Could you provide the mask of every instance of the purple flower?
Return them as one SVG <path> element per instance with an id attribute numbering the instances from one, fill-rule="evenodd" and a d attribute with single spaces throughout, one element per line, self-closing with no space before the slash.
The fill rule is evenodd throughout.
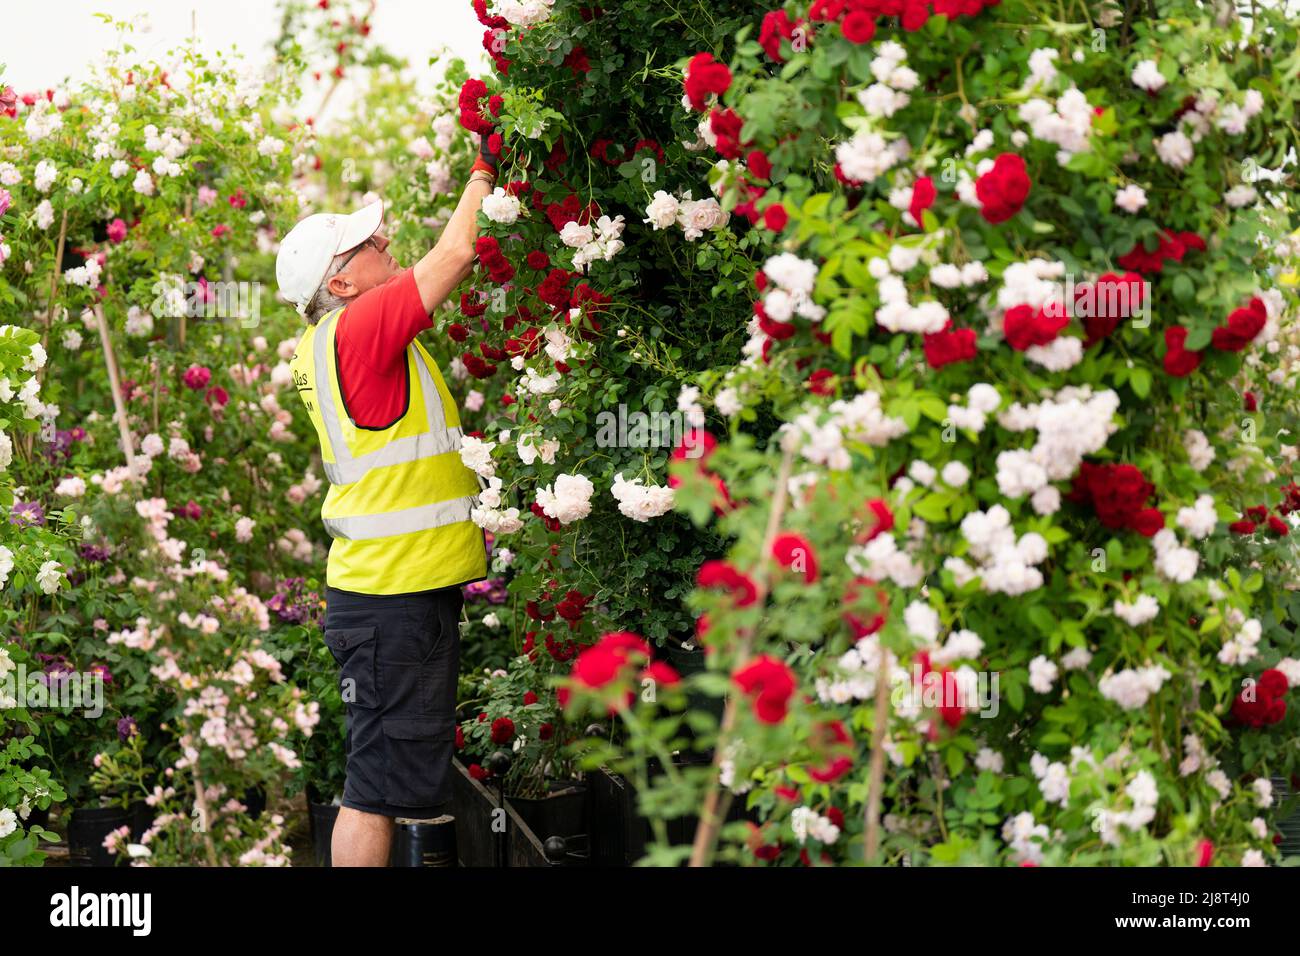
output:
<path id="1" fill-rule="evenodd" d="M 76 438 L 72 430 L 57 430 L 52 440 L 44 445 L 43 451 L 46 457 L 52 460 L 69 457 L 71 453 L 71 447 Z"/>
<path id="2" fill-rule="evenodd" d="M 118 720 L 117 725 L 117 731 L 120 740 L 124 742 L 138 734 L 138 726 L 133 716 L 127 716 Z"/>
<path id="3" fill-rule="evenodd" d="M 315 622 L 320 616 L 321 604 L 319 593 L 305 589 L 305 581 L 301 578 L 291 578 L 281 581 L 276 594 L 266 601 L 267 609 L 274 612 L 283 620 L 291 623 L 308 624 Z"/>
<path id="4" fill-rule="evenodd" d="M 110 552 L 108 548 L 96 545 L 84 544 L 79 549 L 80 557 L 87 562 L 102 562 L 107 560 L 110 556 Z"/>
<path id="5" fill-rule="evenodd" d="M 75 672 L 67 658 L 62 655 L 56 655 L 37 653 L 37 657 L 43 664 L 43 673 L 40 681 L 47 687 L 59 685 Z"/>
<path id="6" fill-rule="evenodd" d="M 468 584 L 463 589 L 465 598 L 467 602 L 483 601 L 490 604 L 499 605 L 506 603 L 508 595 L 506 581 L 501 578 L 494 578 Z"/>
<path id="7" fill-rule="evenodd" d="M 19 527 L 43 526 L 45 522 L 45 514 L 40 504 L 36 502 L 16 502 L 11 509 L 10 523 Z"/>

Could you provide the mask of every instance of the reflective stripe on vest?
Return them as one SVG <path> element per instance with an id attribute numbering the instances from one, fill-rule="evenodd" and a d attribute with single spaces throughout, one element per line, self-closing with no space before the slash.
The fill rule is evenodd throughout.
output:
<path id="1" fill-rule="evenodd" d="M 372 515 L 323 518 L 326 529 L 332 537 L 351 540 L 362 540 L 394 536 L 469 520 L 474 501 L 473 497 L 464 497 L 441 502 L 392 512 Z"/>
<path id="2" fill-rule="evenodd" d="M 417 355 L 415 363 L 423 393 L 428 430 L 421 434 L 395 439 L 376 451 L 354 458 L 344 438 L 331 387 L 330 332 L 342 310 L 326 316 L 315 333 L 313 343 L 315 378 L 321 384 L 317 395 L 320 411 L 336 462 L 321 462 L 328 482 L 337 485 L 351 484 L 359 480 L 372 468 L 408 463 L 458 450 L 462 435 L 460 428 L 447 428 L 441 396 L 423 359 Z M 408 527 L 407 531 L 419 529 Z"/>

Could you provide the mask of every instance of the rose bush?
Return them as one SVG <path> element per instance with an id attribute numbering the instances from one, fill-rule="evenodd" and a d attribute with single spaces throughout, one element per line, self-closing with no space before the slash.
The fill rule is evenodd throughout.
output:
<path id="1" fill-rule="evenodd" d="M 464 456 L 489 485 L 478 519 L 516 551 L 514 588 L 545 600 L 583 574 L 618 580 L 627 559 L 586 560 L 581 542 L 611 538 L 600 509 L 629 500 L 618 538 L 661 507 L 644 489 L 671 484 L 653 457 L 634 496 L 624 460 L 585 443 L 580 423 L 616 403 L 629 375 L 680 381 L 679 404 L 694 428 L 726 421 L 721 439 L 688 439 L 672 468 L 677 508 L 720 539 L 693 538 L 700 582 L 690 602 L 709 666 L 690 686 L 731 701 L 720 728 L 705 715 L 623 708 L 632 758 L 688 726 L 716 763 L 662 775 L 641 803 L 656 818 L 704 807 L 695 860 L 711 860 L 718 835 L 708 821 L 741 793 L 751 820 L 726 828 L 722 847 L 732 859 L 792 862 L 1191 862 L 1208 839 L 1219 862 L 1257 864 L 1272 857 L 1273 787 L 1298 769 L 1285 695 L 1296 680 L 1294 507 L 1295 295 L 1276 279 L 1296 258 L 1290 176 L 1295 27 L 1271 10 L 1248 23 L 1173 2 L 1145 21 L 1115 4 L 1079 4 L 1067 19 L 1039 4 L 816 2 L 768 10 L 647 14 L 570 4 L 478 5 L 499 75 L 462 90 L 463 125 L 498 136 L 510 184 L 484 207 L 478 286 L 448 336 L 477 348 L 462 357 L 468 374 L 499 388 L 501 405 Z M 695 302 L 706 287 L 712 307 L 689 363 L 665 355 L 656 311 Z M 575 665 L 571 702 L 603 713 L 638 671 L 607 666 L 593 682 Z M 663 115 L 675 136 L 604 133 L 606 103 L 638 123 Z M 627 32 L 664 26 L 693 41 L 640 44 L 656 53 L 633 73 Z M 652 631 L 626 599 L 597 608 L 600 625 Z M 725 212 L 681 212 L 708 184 Z M 637 181 L 639 153 L 669 171 L 654 184 Z M 753 263 L 744 341 L 738 273 Z M 658 86 L 672 55 L 683 86 Z M 571 177 L 579 129 L 587 176 Z M 677 268 L 659 278 L 660 242 Z M 686 851 L 658 846 L 655 860 L 678 860 Z"/>

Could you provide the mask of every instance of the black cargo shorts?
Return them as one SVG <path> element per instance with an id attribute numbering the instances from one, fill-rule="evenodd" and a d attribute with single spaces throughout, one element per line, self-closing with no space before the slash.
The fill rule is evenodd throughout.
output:
<path id="1" fill-rule="evenodd" d="M 359 811 L 393 817 L 432 818 L 444 813 L 450 800 L 451 764 L 454 748 L 459 646 L 459 619 L 464 599 L 458 586 L 431 591 L 398 595 L 367 595 L 327 588 L 324 639 L 340 667 L 339 689 L 346 705 L 347 751 L 346 782 L 342 805 Z"/>

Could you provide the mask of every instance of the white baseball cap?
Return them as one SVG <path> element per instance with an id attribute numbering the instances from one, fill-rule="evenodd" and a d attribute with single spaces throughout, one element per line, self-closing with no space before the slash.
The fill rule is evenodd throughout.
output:
<path id="1" fill-rule="evenodd" d="M 281 294 L 302 314 L 324 280 L 335 257 L 359 246 L 378 231 L 383 222 L 383 202 L 376 201 L 349 215 L 330 213 L 314 214 L 297 223 L 281 242 L 276 261 L 276 276 Z"/>

